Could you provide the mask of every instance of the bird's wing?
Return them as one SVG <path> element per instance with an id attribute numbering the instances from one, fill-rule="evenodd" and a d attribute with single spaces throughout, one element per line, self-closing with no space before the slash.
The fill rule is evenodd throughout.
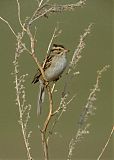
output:
<path id="1" fill-rule="evenodd" d="M 49 68 L 52 62 L 52 59 L 54 56 L 55 55 L 50 53 L 50 55 L 48 55 L 44 66 L 44 71 L 48 68 Z"/>
<path id="2" fill-rule="evenodd" d="M 43 67 L 43 62 L 42 64 L 44 71 L 48 68 L 50 67 L 52 60 L 52 59 L 54 56 L 54 54 L 52 52 L 47 56 L 46 61 L 44 60 L 45 63 Z M 41 77 L 41 73 L 39 69 L 38 70 L 33 79 L 32 83 L 34 83 L 34 84 L 38 82 L 39 80 L 40 75 Z"/>
<path id="3" fill-rule="evenodd" d="M 39 69 L 38 70 L 33 79 L 32 83 L 34 83 L 34 84 L 38 82 L 39 80 L 40 75 L 41 77 L 41 73 Z"/>

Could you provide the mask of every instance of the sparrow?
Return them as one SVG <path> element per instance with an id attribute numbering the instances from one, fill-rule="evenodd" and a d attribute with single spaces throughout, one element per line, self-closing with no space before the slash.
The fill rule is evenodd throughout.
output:
<path id="1" fill-rule="evenodd" d="M 44 58 L 44 64 L 43 62 L 42 67 L 44 71 L 45 77 L 48 82 L 57 81 L 60 77 L 62 73 L 63 73 L 67 66 L 67 55 L 66 53 L 70 51 L 63 46 L 64 45 L 53 44 L 53 45 L 50 51 L 48 56 L 47 56 L 45 60 Z M 44 81 L 42 77 L 42 75 L 39 69 L 38 70 L 33 79 L 32 83 L 34 84 L 38 82 L 40 82 L 39 89 L 37 109 L 37 114 L 41 114 L 41 105 L 44 101 L 44 97 L 45 93 L 44 89 L 45 89 Z"/>

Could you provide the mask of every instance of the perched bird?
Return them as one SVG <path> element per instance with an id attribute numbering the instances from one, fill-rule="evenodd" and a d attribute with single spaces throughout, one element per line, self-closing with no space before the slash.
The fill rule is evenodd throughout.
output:
<path id="1" fill-rule="evenodd" d="M 44 61 L 45 63 L 43 67 L 44 73 L 47 81 L 51 82 L 52 81 L 56 81 L 58 80 L 65 69 L 67 65 L 67 58 L 66 54 L 69 50 L 64 47 L 63 45 L 53 44 L 52 49 L 51 49 L 49 54 L 45 60 Z M 40 83 L 39 87 L 38 104 L 37 114 L 41 114 L 41 104 L 43 103 L 44 99 L 44 81 L 42 77 L 42 75 L 40 71 L 39 69 L 36 75 L 35 74 L 33 81 L 31 82 L 35 84 L 39 81 Z"/>

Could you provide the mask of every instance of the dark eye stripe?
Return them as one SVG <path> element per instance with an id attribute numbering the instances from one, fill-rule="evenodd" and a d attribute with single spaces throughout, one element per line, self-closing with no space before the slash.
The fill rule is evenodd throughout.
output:
<path id="1" fill-rule="evenodd" d="M 54 48 L 56 49 L 51 49 L 52 52 L 57 51 L 61 51 L 63 49 L 59 48 Z"/>
<path id="2" fill-rule="evenodd" d="M 52 52 L 57 49 L 51 49 L 51 53 Z"/>

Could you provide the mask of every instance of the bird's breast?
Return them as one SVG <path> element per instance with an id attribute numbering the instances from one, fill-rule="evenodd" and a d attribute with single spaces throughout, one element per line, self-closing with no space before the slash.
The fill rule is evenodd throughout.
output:
<path id="1" fill-rule="evenodd" d="M 58 56 L 59 57 L 54 57 L 53 61 L 52 62 L 52 63 L 48 69 L 46 69 L 45 74 L 46 77 L 48 81 L 53 81 L 57 79 L 58 77 L 59 79 L 59 77 L 63 72 L 65 69 L 67 65 L 67 60 L 65 55 L 64 55 L 60 57 Z"/>

